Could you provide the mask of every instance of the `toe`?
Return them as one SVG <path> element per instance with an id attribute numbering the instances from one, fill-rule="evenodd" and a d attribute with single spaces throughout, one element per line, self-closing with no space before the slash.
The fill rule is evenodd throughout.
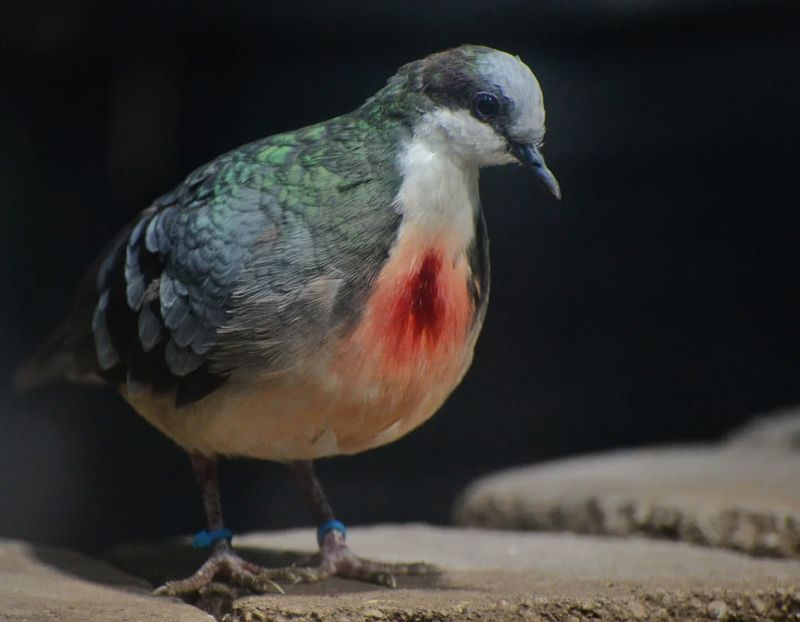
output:
<path id="1" fill-rule="evenodd" d="M 229 569 L 229 575 L 230 581 L 236 584 L 249 589 L 257 593 L 272 593 L 285 594 L 284 590 L 276 583 L 264 572 L 253 573 L 248 569 L 234 567 Z"/>

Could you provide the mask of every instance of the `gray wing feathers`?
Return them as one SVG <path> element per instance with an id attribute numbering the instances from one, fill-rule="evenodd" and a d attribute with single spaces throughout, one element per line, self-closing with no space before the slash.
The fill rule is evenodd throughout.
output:
<path id="1" fill-rule="evenodd" d="M 127 362 L 139 351 L 147 355 L 158 348 L 169 372 L 182 378 L 195 371 L 203 364 L 216 344 L 219 329 L 228 319 L 228 307 L 236 282 L 249 256 L 249 245 L 266 223 L 265 215 L 259 211 L 259 192 L 252 189 L 241 189 L 234 193 L 225 188 L 214 188 L 213 180 L 225 168 L 218 163 L 193 173 L 177 191 L 164 197 L 154 206 L 143 212 L 128 234 L 111 251 L 99 267 L 97 277 L 97 302 L 92 323 L 98 361 L 103 370 L 110 370 L 122 361 Z M 118 270 L 120 270 L 124 289 L 124 312 L 133 314 L 133 332 L 138 344 L 116 345 L 129 338 L 120 327 L 120 310 L 114 307 L 114 321 L 108 321 Z M 134 382 L 128 369 L 129 384 Z"/>

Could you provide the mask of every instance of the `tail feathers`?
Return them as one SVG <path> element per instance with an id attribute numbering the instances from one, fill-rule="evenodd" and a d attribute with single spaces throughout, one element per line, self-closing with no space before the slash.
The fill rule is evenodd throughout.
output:
<path id="1" fill-rule="evenodd" d="M 23 393 L 39 388 L 66 381 L 87 384 L 97 384 L 102 382 L 101 378 L 95 374 L 89 374 L 80 370 L 74 354 L 65 345 L 65 330 L 61 329 L 52 335 L 35 354 L 17 368 L 13 375 L 13 384 L 16 392 Z"/>

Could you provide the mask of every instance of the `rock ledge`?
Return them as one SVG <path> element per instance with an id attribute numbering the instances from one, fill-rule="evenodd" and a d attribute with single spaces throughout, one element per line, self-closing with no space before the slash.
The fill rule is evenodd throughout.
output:
<path id="1" fill-rule="evenodd" d="M 505 529 L 556 531 L 623 536 L 635 535 L 676 540 L 737 550 L 760 556 L 799 558 L 800 551 L 800 452 L 738 441 L 729 445 L 652 448 L 620 451 L 512 469 L 482 478 L 470 485 L 460 498 L 455 511 L 455 521 L 463 525 Z"/>
<path id="2" fill-rule="evenodd" d="M 759 560 L 741 554 L 679 543 L 557 534 L 520 533 L 410 525 L 353 528 L 348 535 L 351 544 L 362 556 L 407 562 L 421 559 L 437 564 L 443 571 L 434 577 L 400 579 L 397 591 L 335 579 L 316 585 L 286 586 L 286 593 L 213 600 L 201 602 L 226 622 L 274 621 L 279 622 L 341 622 L 510 621 L 735 620 L 800 620 L 800 560 Z M 104 563 L 72 553 L 6 541 L 0 543 L 0 619 L 4 622 L 145 620 L 149 622 L 209 620 L 208 613 L 180 602 L 150 596 L 147 584 Z M 201 559 L 185 544 L 165 543 L 122 547 L 114 553 L 115 563 L 153 583 L 189 573 Z M 297 561 L 313 549 L 313 531 L 307 529 L 238 536 L 237 545 L 245 557 L 269 565 Z"/>

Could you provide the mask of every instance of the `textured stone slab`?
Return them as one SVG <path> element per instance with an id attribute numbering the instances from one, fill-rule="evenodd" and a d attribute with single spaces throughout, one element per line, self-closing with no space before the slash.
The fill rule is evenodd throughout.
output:
<path id="1" fill-rule="evenodd" d="M 800 615 L 800 562 L 793 560 L 760 560 L 740 554 L 684 544 L 636 539 L 611 539 L 586 536 L 463 529 L 410 525 L 351 529 L 348 541 L 360 555 L 390 561 L 426 561 L 438 564 L 442 573 L 432 578 L 399 578 L 399 589 L 393 590 L 336 579 L 316 585 L 285 586 L 286 594 L 241 597 L 228 603 L 223 619 L 232 622 L 258 620 L 304 622 L 347 621 L 469 621 L 554 620 L 576 622 L 587 620 L 787 620 Z M 115 560 L 155 581 L 185 574 L 200 560 L 184 545 L 130 546 L 117 550 Z M 239 537 L 236 544 L 247 558 L 265 565 L 298 561 L 313 550 L 313 532 L 306 529 Z"/>
<path id="2" fill-rule="evenodd" d="M 677 543 L 558 534 L 503 532 L 423 526 L 384 526 L 351 530 L 350 541 L 360 554 L 384 560 L 407 561 L 423 559 L 441 567 L 438 576 L 400 579 L 399 589 L 393 590 L 336 579 L 316 585 L 285 586 L 286 593 L 234 598 L 222 589 L 199 603 L 215 610 L 217 617 L 228 622 L 252 621 L 299 622 L 521 621 L 722 620 L 787 620 L 800 618 L 800 560 L 759 560 L 736 553 Z M 172 599 L 150 596 L 150 586 L 108 565 L 74 553 L 6 541 L 0 543 L 0 618 L 3 622 L 98 621 L 197 622 L 211 619 L 203 611 Z M 183 544 L 161 544 L 123 547 L 115 553 L 116 560 L 155 582 L 193 571 L 204 555 Z M 313 550 L 313 532 L 308 529 L 236 538 L 244 555 L 265 565 L 298 561 Z"/>
<path id="3" fill-rule="evenodd" d="M 106 564 L 72 552 L 0 539 L 0 620 L 4 622 L 93 622 L 108 621 L 131 622 L 168 620 L 174 622 L 209 622 L 210 617 L 196 608 L 180 603 L 153 598 L 146 582 L 132 577 Z"/>
<path id="4" fill-rule="evenodd" d="M 483 478 L 468 487 L 458 502 L 454 513 L 458 524 L 508 529 L 568 531 L 623 536 L 636 535 L 683 540 L 694 543 L 735 549 L 758 555 L 800 558 L 800 452 L 785 450 L 771 443 L 753 441 L 754 436 L 743 435 L 726 445 L 678 447 L 621 451 L 513 469 Z M 759 438 L 776 438 L 776 434 L 762 434 Z"/>

